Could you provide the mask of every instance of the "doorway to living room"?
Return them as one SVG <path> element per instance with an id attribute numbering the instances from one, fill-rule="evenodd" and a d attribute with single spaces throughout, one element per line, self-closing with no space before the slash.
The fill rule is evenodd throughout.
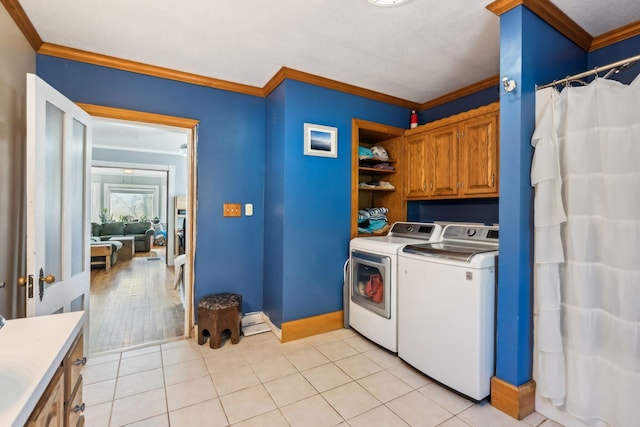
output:
<path id="1" fill-rule="evenodd" d="M 119 120 L 95 118 L 93 138 L 91 192 L 92 254 L 94 246 L 111 246 L 108 262 L 100 262 L 108 256 L 93 258 L 91 276 L 89 352 L 93 354 L 127 349 L 178 338 L 185 336 L 185 288 L 182 268 L 176 274 L 174 263 L 177 255 L 184 252 L 184 242 L 186 213 L 184 207 L 178 212 L 178 199 L 183 205 L 191 186 L 187 171 L 187 153 L 191 135 L 184 129 Z"/>

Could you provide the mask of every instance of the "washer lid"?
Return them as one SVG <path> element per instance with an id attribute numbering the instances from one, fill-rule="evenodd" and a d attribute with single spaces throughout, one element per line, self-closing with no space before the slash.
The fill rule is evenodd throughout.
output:
<path id="1" fill-rule="evenodd" d="M 403 252 L 420 255 L 428 257 L 435 257 L 448 259 L 465 262 L 469 263 L 475 255 L 488 252 L 494 252 L 497 248 L 484 245 L 468 244 L 463 245 L 443 242 L 438 243 L 429 243 L 408 245 L 403 248 Z"/>

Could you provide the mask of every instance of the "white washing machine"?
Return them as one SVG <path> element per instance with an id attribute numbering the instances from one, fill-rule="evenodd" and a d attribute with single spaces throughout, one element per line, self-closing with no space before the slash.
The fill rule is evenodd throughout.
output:
<path id="1" fill-rule="evenodd" d="M 398 304 L 402 307 L 398 320 L 398 356 L 409 364 L 439 382 L 478 402 L 490 395 L 490 381 L 494 373 L 495 301 L 497 277 L 498 243 L 498 226 L 484 226 L 447 225 L 442 232 L 441 242 L 406 245 L 398 254 L 399 277 Z"/>
<path id="2" fill-rule="evenodd" d="M 407 244 L 432 242 L 439 239 L 442 226 L 437 224 L 425 223 L 396 222 L 386 236 L 359 237 L 351 239 L 349 265 L 346 270 L 345 297 L 345 314 L 349 320 L 344 322 L 372 341 L 397 354 L 397 324 L 398 314 L 397 283 L 398 275 L 397 263 L 398 251 Z"/>

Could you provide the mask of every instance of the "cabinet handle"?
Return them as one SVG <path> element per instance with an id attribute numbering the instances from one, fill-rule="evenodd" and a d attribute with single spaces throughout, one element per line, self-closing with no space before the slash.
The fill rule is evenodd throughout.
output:
<path id="1" fill-rule="evenodd" d="M 433 181 L 430 181 L 430 189 L 433 189 Z"/>
<path id="2" fill-rule="evenodd" d="M 81 359 L 77 359 L 72 363 L 76 366 L 82 365 L 82 366 L 86 365 L 87 361 L 87 359 L 88 358 L 84 357 Z"/>
<path id="3" fill-rule="evenodd" d="M 491 187 L 494 187 L 495 178 L 495 174 L 492 174 L 491 179 Z"/>
<path id="4" fill-rule="evenodd" d="M 76 405 L 73 409 L 73 411 L 74 413 L 83 412 L 85 411 L 85 404 L 84 402 L 80 405 Z"/>
<path id="5" fill-rule="evenodd" d="M 426 189 L 426 181 L 423 181 L 423 183 L 422 190 L 425 191 Z"/>

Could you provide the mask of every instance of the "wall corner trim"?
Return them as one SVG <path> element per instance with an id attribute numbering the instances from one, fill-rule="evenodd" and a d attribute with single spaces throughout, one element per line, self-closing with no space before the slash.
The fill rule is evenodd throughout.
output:
<path id="1" fill-rule="evenodd" d="M 76 104 L 85 111 L 92 116 L 113 119 L 130 121 L 153 124 L 183 128 L 192 129 L 199 124 L 199 120 L 195 119 L 170 116 L 154 113 L 137 111 L 118 108 L 77 102 Z"/>
<path id="2" fill-rule="evenodd" d="M 419 110 L 421 111 L 435 107 L 464 97 L 491 87 L 499 87 L 500 79 L 498 75 L 495 75 L 457 90 L 444 95 L 421 104 Z"/>
<path id="3" fill-rule="evenodd" d="M 290 79 L 322 87 L 355 95 L 370 99 L 379 101 L 409 109 L 418 109 L 421 104 L 371 90 L 316 75 L 286 67 L 282 67 L 264 87 L 264 91 L 263 96 L 267 96 L 279 85 L 286 79 Z"/>
<path id="4" fill-rule="evenodd" d="M 491 405 L 514 418 L 521 420 L 534 412 L 535 406 L 535 393 L 536 385 L 535 381 L 531 380 L 519 386 L 513 385 L 494 376 L 491 379 Z"/>
<path id="5" fill-rule="evenodd" d="M 593 38 L 590 48 L 590 52 L 619 42 L 632 37 L 640 35 L 640 20 L 627 25 L 600 35 Z"/>
<path id="6" fill-rule="evenodd" d="M 218 79 L 138 62 L 68 47 L 44 42 L 37 53 L 106 67 L 182 82 L 229 91 L 262 97 L 263 90 L 261 88 L 247 85 L 230 82 Z"/>
<path id="7" fill-rule="evenodd" d="M 585 51 L 589 51 L 593 38 L 592 36 L 549 0 L 497 0 L 487 5 L 487 9 L 499 16 L 508 11 L 518 6 L 523 5 Z"/>
<path id="8" fill-rule="evenodd" d="M 282 343 L 307 337 L 344 328 L 343 319 L 343 311 L 342 310 L 282 323 L 281 332 L 282 333 L 281 340 Z"/>
<path id="9" fill-rule="evenodd" d="M 0 0 L 11 17 L 23 34 L 34 51 L 38 51 L 42 45 L 43 41 L 23 9 L 18 0 Z"/>

